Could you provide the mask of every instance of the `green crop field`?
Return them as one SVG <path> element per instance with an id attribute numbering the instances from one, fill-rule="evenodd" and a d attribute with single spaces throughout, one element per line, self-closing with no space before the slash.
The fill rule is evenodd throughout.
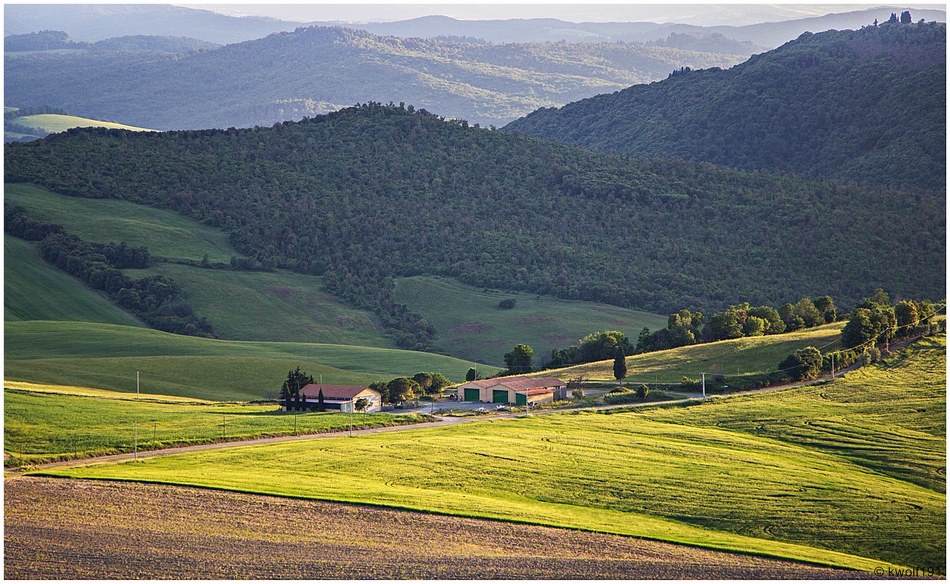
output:
<path id="1" fill-rule="evenodd" d="M 610 414 L 587 412 L 535 416 L 347 439 L 248 447 L 120 464 L 96 465 L 43 473 L 57 476 L 147 481 L 410 508 L 455 515 L 486 517 L 637 536 L 867 570 L 894 564 L 946 572 L 945 442 L 946 339 L 942 335 L 917 343 L 882 362 L 827 384 L 739 398 L 716 399 L 688 407 L 655 407 Z"/>
<path id="2" fill-rule="evenodd" d="M 347 308 L 321 292 L 321 278 L 283 271 L 273 272 L 254 272 L 202 269 L 197 267 L 174 264 L 163 264 L 146 270 L 124 270 L 129 277 L 138 278 L 158 274 L 166 275 L 182 286 L 184 298 L 194 306 L 195 312 L 210 319 L 218 336 L 227 339 L 327 343 L 395 348 L 395 343 L 381 333 L 368 313 Z"/>
<path id="3" fill-rule="evenodd" d="M 549 356 L 552 348 L 562 349 L 579 343 L 580 339 L 593 332 L 619 330 L 635 341 L 644 326 L 652 330 L 667 327 L 667 317 L 659 315 L 588 302 L 570 301 L 536 295 L 482 290 L 443 278 L 417 276 L 395 280 L 394 298 L 427 319 L 437 330 L 436 343 L 447 352 L 458 357 L 499 366 L 504 366 L 503 355 L 517 344 L 527 344 L 533 348 L 535 365 L 539 366 Z M 507 310 L 499 308 L 499 301 L 515 298 L 515 307 Z"/>
<path id="4" fill-rule="evenodd" d="M 93 387 L 118 391 L 135 392 L 135 371 L 140 371 L 143 391 L 154 393 L 225 401 L 259 399 L 278 391 L 289 370 L 299 367 L 328 384 L 359 384 L 390 380 L 398 376 L 410 376 L 421 371 L 441 372 L 452 380 L 462 382 L 472 363 L 451 357 L 420 352 L 380 348 L 310 343 L 277 343 L 217 340 L 175 335 L 149 329 L 93 323 L 39 321 L 5 322 L 4 375 L 6 380 Z"/>
<path id="5" fill-rule="evenodd" d="M 36 115 L 22 116 L 13 120 L 14 123 L 31 128 L 38 128 L 50 133 L 63 132 L 71 128 L 82 127 L 99 127 L 111 129 L 121 129 L 133 131 L 155 131 L 150 129 L 131 126 L 113 122 L 102 121 L 74 116 L 57 114 L 38 114 Z"/>
<path id="6" fill-rule="evenodd" d="M 845 323 L 840 322 L 783 334 L 727 340 L 635 355 L 627 358 L 628 373 L 625 381 L 631 383 L 679 383 L 685 375 L 697 380 L 705 372 L 708 379 L 715 375 L 723 375 L 727 383 L 731 377 L 765 373 L 777 370 L 780 362 L 791 353 L 806 346 L 814 346 L 824 353 L 840 349 L 840 333 Z M 613 361 L 602 361 L 549 371 L 536 375 L 554 375 L 564 379 L 613 380 Z"/>
<path id="7" fill-rule="evenodd" d="M 88 241 L 124 243 L 136 247 L 147 246 L 153 256 L 201 260 L 207 253 L 211 262 L 227 262 L 237 253 L 230 245 L 227 234 L 217 229 L 203 225 L 174 213 L 120 201 L 72 197 L 56 194 L 36 186 L 21 184 L 5 184 L 4 200 L 24 207 L 35 220 L 63 225 L 67 232 Z"/>
<path id="8" fill-rule="evenodd" d="M 8 389 L 4 390 L 4 449 L 12 457 L 6 461 L 8 466 L 132 451 L 136 448 L 141 451 L 180 445 L 209 443 L 221 440 L 247 439 L 268 436 L 317 433 L 349 428 L 350 415 L 341 413 L 302 413 L 297 415 L 278 411 L 277 405 L 234 404 L 175 400 L 173 396 L 144 395 L 139 399 L 127 393 L 99 391 L 85 395 L 69 395 L 70 388 L 63 388 L 61 392 Z M 354 428 L 382 427 L 424 421 L 427 416 L 416 414 L 358 413 L 353 416 Z"/>
<path id="9" fill-rule="evenodd" d="M 9 236 L 4 236 L 4 322 L 26 320 L 51 320 L 82 321 L 141 326 L 135 318 L 111 304 L 104 298 L 63 272 L 52 267 L 42 261 L 32 245 L 22 240 Z"/>

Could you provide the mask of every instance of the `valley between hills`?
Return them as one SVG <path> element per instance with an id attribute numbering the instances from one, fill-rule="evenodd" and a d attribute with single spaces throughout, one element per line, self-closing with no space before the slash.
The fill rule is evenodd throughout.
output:
<path id="1" fill-rule="evenodd" d="M 945 24 L 897 14 L 856 29 L 806 33 L 771 50 L 694 28 L 659 41 L 494 43 L 472 37 L 410 38 L 332 26 L 309 26 L 236 43 L 142 35 L 90 41 L 50 29 L 7 37 L 4 181 L 4 578 L 17 579 L 710 579 L 944 578 L 946 573 L 946 167 Z M 553 377 L 567 387 L 550 400 L 473 402 L 466 383 L 549 383 Z M 380 401 L 334 406 L 304 397 L 304 386 L 375 391 Z M 114 8 L 76 22 L 124 22 Z M 307 85 L 337 92 L 284 99 Z M 200 11 L 167 12 L 199 24 Z"/>

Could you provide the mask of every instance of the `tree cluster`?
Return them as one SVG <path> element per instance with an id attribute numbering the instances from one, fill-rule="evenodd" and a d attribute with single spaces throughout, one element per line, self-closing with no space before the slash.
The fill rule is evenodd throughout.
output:
<path id="1" fill-rule="evenodd" d="M 701 312 L 692 313 L 685 309 L 669 316 L 667 328 L 651 332 L 645 327 L 639 335 L 636 348 L 637 353 L 661 350 L 700 343 L 745 337 L 777 334 L 836 321 L 837 310 L 831 297 L 826 295 L 813 301 L 806 296 L 794 304 L 788 303 L 777 309 L 767 306 L 752 307 L 748 302 L 730 307 L 726 310 L 715 314 L 707 320 Z"/>
<path id="2" fill-rule="evenodd" d="M 929 319 L 938 313 L 937 307 L 929 300 L 920 301 L 907 299 L 902 300 L 895 305 L 891 305 L 889 295 L 882 289 L 877 289 L 873 294 L 862 301 L 851 314 L 848 322 L 842 330 L 842 344 L 847 348 L 858 348 L 867 349 L 879 344 L 886 344 L 892 340 L 924 334 L 930 331 Z"/>
<path id="3" fill-rule="evenodd" d="M 619 353 L 626 355 L 634 354 L 634 348 L 625 334 L 619 331 L 604 331 L 589 334 L 579 341 L 578 345 L 569 347 L 565 349 L 552 349 L 550 358 L 541 365 L 543 369 L 559 368 L 584 363 L 612 359 Z"/>
<path id="4" fill-rule="evenodd" d="M 443 389 L 452 383 L 441 372 L 420 372 L 411 377 L 399 377 L 387 382 L 381 381 L 370 384 L 370 388 L 380 392 L 384 403 L 397 404 L 412 400 L 425 395 L 436 395 L 441 394 Z"/>

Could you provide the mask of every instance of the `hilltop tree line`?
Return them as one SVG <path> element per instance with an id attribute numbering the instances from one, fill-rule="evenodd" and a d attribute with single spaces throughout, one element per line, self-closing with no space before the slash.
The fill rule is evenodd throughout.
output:
<path id="1" fill-rule="evenodd" d="M 66 195 L 120 199 L 172 210 L 229 232 L 231 245 L 266 268 L 281 268 L 322 276 L 325 290 L 352 306 L 372 311 L 402 348 L 432 349 L 434 331 L 429 323 L 392 299 L 393 278 L 426 274 L 453 277 L 465 284 L 605 303 L 669 314 L 680 309 L 714 311 L 726 309 L 725 299 L 741 297 L 758 306 L 820 290 L 855 303 L 869 284 L 893 288 L 908 297 L 939 296 L 945 285 L 945 216 L 943 199 L 919 194 L 740 172 L 680 161 L 644 160 L 610 156 L 446 120 L 412 106 L 367 104 L 324 116 L 262 128 L 153 133 L 78 128 L 33 143 L 6 145 L 5 172 L 7 182 L 32 182 Z"/>
<path id="2" fill-rule="evenodd" d="M 206 318 L 195 315 L 192 306 L 183 299 L 180 286 L 171 279 L 161 275 L 137 279 L 130 278 L 122 273 L 122 269 L 142 269 L 149 266 L 151 260 L 150 251 L 146 247 L 135 248 L 124 244 L 86 242 L 75 236 L 69 236 L 61 225 L 36 222 L 21 207 L 5 203 L 5 233 L 30 241 L 38 241 L 42 257 L 58 268 L 79 279 L 92 288 L 106 293 L 111 300 L 155 329 L 178 334 L 215 337 L 211 323 Z"/>
<path id="3" fill-rule="evenodd" d="M 831 296 L 823 296 L 813 301 L 806 297 L 794 304 L 788 303 L 777 309 L 767 306 L 752 307 L 747 303 L 736 305 L 714 315 L 707 321 L 702 313 L 683 309 L 669 316 L 667 328 L 652 332 L 647 328 L 642 329 L 635 345 L 621 331 L 608 331 L 591 333 L 579 341 L 578 345 L 562 349 L 552 349 L 549 358 L 540 364 L 540 369 L 555 369 L 585 363 L 615 359 L 615 371 L 625 370 L 622 359 L 627 356 L 708 342 L 745 337 L 776 334 L 814 327 L 836 321 L 837 309 Z M 502 375 L 526 373 L 533 370 L 533 348 L 520 344 L 503 356 L 507 369 Z"/>
<path id="4" fill-rule="evenodd" d="M 181 53 L 218 47 L 219 45 L 191 38 L 163 36 L 137 35 L 118 37 L 91 42 L 71 39 L 65 31 L 44 30 L 25 34 L 8 35 L 4 39 L 4 52 L 24 52 L 62 50 L 105 51 L 151 51 L 173 53 Z"/>
<path id="5" fill-rule="evenodd" d="M 542 108 L 505 126 L 504 130 L 571 143 L 593 150 L 641 156 L 702 161 L 743 170 L 826 178 L 943 192 L 946 187 L 946 23 L 922 23 L 873 26 L 852 30 L 807 33 L 775 50 L 754 56 L 731 69 L 692 70 L 685 66 L 662 82 L 636 86 L 571 103 L 559 108 Z"/>

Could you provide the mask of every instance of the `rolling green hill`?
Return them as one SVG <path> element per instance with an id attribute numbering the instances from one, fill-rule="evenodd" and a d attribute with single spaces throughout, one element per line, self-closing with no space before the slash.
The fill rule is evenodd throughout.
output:
<path id="1" fill-rule="evenodd" d="M 118 123 L 91 119 L 75 116 L 55 114 L 40 114 L 19 117 L 12 119 L 13 123 L 32 128 L 40 129 L 48 133 L 55 133 L 78 127 L 99 127 L 113 129 L 121 129 L 133 131 L 153 131 L 146 128 L 141 128 Z"/>
<path id="2" fill-rule="evenodd" d="M 148 247 L 153 257 L 200 260 L 207 254 L 210 262 L 229 262 L 231 257 L 237 253 L 228 241 L 227 234 L 218 229 L 204 225 L 175 213 L 117 200 L 79 199 L 54 193 L 33 185 L 19 184 L 4 184 L 4 201 L 24 207 L 36 221 L 62 225 L 68 233 L 89 241 L 104 243 L 125 243 L 134 247 Z"/>
<path id="3" fill-rule="evenodd" d="M 46 473 L 68 477 L 153 481 L 306 498 L 363 503 L 623 534 L 847 567 L 871 572 L 888 564 L 927 567 L 933 575 L 946 572 L 946 367 L 946 340 L 942 335 L 917 344 L 880 363 L 828 384 L 673 408 L 648 408 L 608 415 L 591 412 L 526 417 L 424 430 L 292 444 L 259 446 L 153 459 L 134 464 L 92 465 Z"/>
<path id="4" fill-rule="evenodd" d="M 141 391 L 222 401 L 259 399 L 276 395 L 289 370 L 298 367 L 328 384 L 348 385 L 384 381 L 425 371 L 441 372 L 453 381 L 462 382 L 473 363 L 441 355 L 392 349 L 311 343 L 276 343 L 218 340 L 176 335 L 142 328 L 81 322 L 26 321 L 4 323 L 4 379 L 9 380 L 61 385 L 76 385 L 127 392 L 135 392 L 135 371 L 141 371 Z M 497 369 L 479 365 L 488 375 Z"/>
<path id="5" fill-rule="evenodd" d="M 503 367 L 503 355 L 518 343 L 533 347 L 535 367 L 541 365 L 552 349 L 577 345 L 583 337 L 596 331 L 619 330 L 634 340 L 642 328 L 664 328 L 668 322 L 666 317 L 602 304 L 564 300 L 521 293 L 480 290 L 445 278 L 418 277 L 396 279 L 393 295 L 395 301 L 403 304 L 426 319 L 437 331 L 433 341 L 450 355 Z M 515 307 L 506 310 L 499 307 L 499 302 L 506 299 L 515 299 Z"/>
<path id="6" fill-rule="evenodd" d="M 5 98 L 11 105 L 49 103 L 89 117 L 123 120 L 132 124 L 159 129 L 249 127 L 320 114 L 364 101 L 404 102 L 483 125 L 501 125 L 543 106 L 551 106 L 657 79 L 680 67 L 729 67 L 746 59 L 746 55 L 706 53 L 656 45 L 612 43 L 539 43 L 491 45 L 444 40 L 402 39 L 336 27 L 308 27 L 207 51 L 185 55 L 101 51 L 67 55 L 39 54 L 5 56 Z"/>
<path id="7" fill-rule="evenodd" d="M 572 103 L 557 109 L 542 109 L 506 126 L 504 130 L 575 144 L 588 149 L 657 158 L 676 157 L 753 171 L 792 173 L 803 176 L 829 178 L 907 188 L 931 189 L 944 194 L 946 174 L 946 24 L 893 24 L 804 35 L 774 50 L 754 57 L 729 70 L 682 71 L 659 83 L 642 85 Z"/>
<path id="8" fill-rule="evenodd" d="M 146 270 L 124 270 L 131 278 L 138 278 L 160 274 L 170 277 L 182 286 L 184 296 L 197 313 L 210 319 L 219 338 L 238 340 L 324 343 L 394 348 L 394 342 L 383 335 L 369 314 L 345 307 L 322 292 L 322 282 L 319 277 L 287 272 L 254 272 L 204 269 L 184 265 L 162 264 Z"/>
<path id="9" fill-rule="evenodd" d="M 640 160 L 589 153 L 579 149 L 449 121 L 412 108 L 368 104 L 300 122 L 247 130 L 147 133 L 82 128 L 36 142 L 6 146 L 6 181 L 37 183 L 55 192 L 97 199 L 117 199 L 170 210 L 229 232 L 233 247 L 266 265 L 321 276 L 326 292 L 356 308 L 371 310 L 402 348 L 433 348 L 431 324 L 392 299 L 393 278 L 424 275 L 450 276 L 468 285 L 604 303 L 666 314 L 686 308 L 710 314 L 738 302 L 774 306 L 828 293 L 844 311 L 879 287 L 902 297 L 939 299 L 945 295 L 945 198 L 897 191 L 740 172 L 679 161 Z"/>
<path id="10" fill-rule="evenodd" d="M 33 245 L 11 236 L 4 236 L 4 323 L 25 320 L 49 320 L 94 322 L 135 326 L 142 326 L 135 318 L 111 304 L 105 299 L 71 277 L 43 262 L 39 257 Z"/>

